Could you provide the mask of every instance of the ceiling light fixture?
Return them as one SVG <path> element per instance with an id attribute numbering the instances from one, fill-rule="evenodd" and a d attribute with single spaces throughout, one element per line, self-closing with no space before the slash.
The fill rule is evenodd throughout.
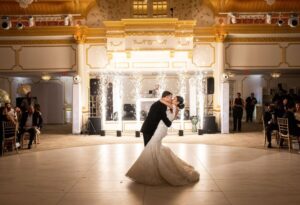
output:
<path id="1" fill-rule="evenodd" d="M 12 25 L 11 22 L 10 18 L 6 16 L 3 16 L 1 20 L 1 28 L 5 30 L 6 30 L 10 29 Z"/>
<path id="2" fill-rule="evenodd" d="M 271 77 L 274 78 L 279 78 L 281 75 L 281 73 L 277 72 L 273 72 L 272 74 L 271 72 Z"/>
<path id="3" fill-rule="evenodd" d="M 228 13 L 228 18 L 230 21 L 229 22 L 233 24 L 236 24 L 237 23 L 236 16 L 232 13 Z"/>
<path id="4" fill-rule="evenodd" d="M 288 24 L 290 27 L 294 27 L 298 26 L 299 22 L 299 19 L 297 15 L 295 14 L 293 14 L 293 16 L 292 14 L 288 20 Z"/>
<path id="5" fill-rule="evenodd" d="M 272 22 L 272 15 L 270 14 L 266 14 L 266 22 L 267 24 L 271 24 Z"/>
<path id="6" fill-rule="evenodd" d="M 28 23 L 29 27 L 33 27 L 35 25 L 35 21 L 33 16 L 29 16 L 28 19 Z"/>
<path id="7" fill-rule="evenodd" d="M 45 81 L 49 81 L 51 78 L 51 76 L 47 74 L 44 75 L 43 76 L 42 74 L 41 79 Z"/>

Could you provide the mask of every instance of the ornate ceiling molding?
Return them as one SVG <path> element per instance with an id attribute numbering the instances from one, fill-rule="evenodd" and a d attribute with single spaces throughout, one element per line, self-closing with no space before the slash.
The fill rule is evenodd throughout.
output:
<path id="1" fill-rule="evenodd" d="M 87 12 L 90 8 L 92 6 L 96 4 L 95 0 L 43 0 L 33 1 L 28 7 L 24 8 L 20 7 L 16 0 L 2 0 L 0 4 L 0 7 L 1 15 L 38 15 L 61 14 L 81 14 L 82 16 L 86 16 Z"/>

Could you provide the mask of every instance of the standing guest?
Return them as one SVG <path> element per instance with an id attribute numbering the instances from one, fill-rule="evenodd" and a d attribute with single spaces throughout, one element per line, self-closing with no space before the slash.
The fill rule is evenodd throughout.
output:
<path id="1" fill-rule="evenodd" d="M 41 115 L 40 112 L 35 112 L 34 107 L 31 105 L 30 105 L 27 112 L 23 113 L 21 118 L 20 125 L 20 130 L 18 138 L 19 142 L 21 137 L 24 132 L 28 132 L 30 134 L 30 138 L 28 146 L 28 149 L 31 149 L 31 146 L 35 136 L 42 126 L 43 120 Z"/>
<path id="2" fill-rule="evenodd" d="M 266 112 L 264 114 L 264 119 L 263 117 L 265 128 L 265 130 L 267 138 L 268 144 L 268 148 L 272 148 L 271 141 L 271 137 L 273 129 L 274 130 L 278 130 L 277 117 L 274 107 L 269 104 L 266 105 L 267 109 Z"/>
<path id="3" fill-rule="evenodd" d="M 254 92 L 253 94 L 252 92 L 250 96 L 246 98 L 246 122 L 250 121 L 251 123 L 253 120 L 253 114 L 255 107 L 256 103 L 257 105 L 257 100 L 254 96 Z"/>
<path id="4" fill-rule="evenodd" d="M 241 97 L 241 93 L 237 93 L 237 98 L 235 98 L 233 105 L 233 119 L 234 123 L 233 121 L 234 126 L 233 131 L 239 131 L 240 133 L 241 129 L 241 122 L 243 114 L 244 102 L 244 101 Z"/>

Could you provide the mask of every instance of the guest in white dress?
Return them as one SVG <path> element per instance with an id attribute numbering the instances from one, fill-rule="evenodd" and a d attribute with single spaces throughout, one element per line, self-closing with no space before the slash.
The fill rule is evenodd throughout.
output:
<path id="1" fill-rule="evenodd" d="M 199 179 L 199 174 L 193 167 L 182 160 L 173 153 L 169 147 L 162 145 L 162 140 L 167 134 L 168 128 L 163 121 L 160 121 L 158 126 L 156 130 L 149 143 L 148 143 L 143 151 L 135 162 L 131 167 L 127 173 L 126 176 L 139 183 L 150 185 L 155 185 L 168 184 L 176 186 L 184 185 L 197 182 Z M 167 110 L 167 116 L 172 122 L 177 115 L 179 110 L 184 108 L 183 99 L 181 96 L 175 96 L 173 100 L 171 105 L 166 102 L 162 102 L 168 105 L 169 107 Z"/>

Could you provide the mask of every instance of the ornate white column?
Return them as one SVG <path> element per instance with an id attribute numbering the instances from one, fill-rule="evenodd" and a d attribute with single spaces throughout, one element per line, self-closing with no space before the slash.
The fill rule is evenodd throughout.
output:
<path id="1" fill-rule="evenodd" d="M 83 30 L 78 30 L 74 36 L 74 38 L 77 44 L 77 57 L 77 79 L 74 78 L 73 83 L 73 97 L 72 116 L 73 114 L 72 121 L 72 133 L 75 134 L 80 134 L 82 129 L 83 115 L 83 106 L 86 106 L 87 102 L 87 93 L 86 88 L 87 90 L 88 86 L 86 86 L 86 78 L 84 74 L 84 44 L 86 36 L 84 34 Z"/>
<path id="2" fill-rule="evenodd" d="M 223 75 L 225 68 L 225 52 L 224 43 L 226 36 L 226 34 L 222 33 L 218 33 L 216 36 L 216 66 L 214 72 L 214 105 L 214 109 L 216 117 L 216 122 L 218 125 L 218 127 L 222 127 L 222 120 L 223 118 L 221 117 L 222 113 L 221 106 L 221 99 L 223 95 L 222 96 L 221 90 L 221 86 L 223 79 Z"/>

